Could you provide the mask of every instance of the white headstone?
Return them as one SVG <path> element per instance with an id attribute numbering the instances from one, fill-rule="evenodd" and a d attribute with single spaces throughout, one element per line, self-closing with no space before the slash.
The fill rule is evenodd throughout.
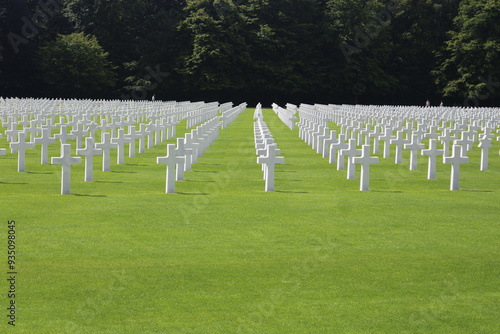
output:
<path id="1" fill-rule="evenodd" d="M 81 163 L 81 157 L 71 157 L 71 144 L 61 144 L 61 157 L 53 157 L 51 160 L 52 164 L 58 164 L 62 165 L 61 191 L 62 195 L 66 194 L 70 194 L 71 178 L 71 168 L 70 168 L 72 164 L 77 164 Z"/>
<path id="2" fill-rule="evenodd" d="M 125 134 L 123 128 L 119 128 L 121 129 L 118 129 L 118 133 L 117 137 L 111 139 L 112 143 L 118 144 L 117 145 L 117 164 L 124 164 L 124 158 L 125 144 L 131 142 L 131 138 L 130 140 Z"/>
<path id="3" fill-rule="evenodd" d="M 391 139 L 390 143 L 396 145 L 396 149 L 395 162 L 397 164 L 401 164 L 402 162 L 403 145 L 404 145 L 410 142 L 406 139 L 402 136 L 404 136 L 404 132 L 402 131 L 398 131 L 395 139 Z"/>
<path id="4" fill-rule="evenodd" d="M 483 171 L 488 170 L 488 159 L 489 149 L 492 145 L 492 138 L 486 135 L 480 137 L 478 148 L 479 146 L 481 149 L 481 155 L 480 170 Z"/>
<path id="5" fill-rule="evenodd" d="M 118 148 L 118 144 L 112 142 L 110 138 L 111 134 L 107 132 L 103 134 L 102 142 L 95 145 L 97 149 L 102 149 L 103 154 L 102 169 L 103 172 L 110 171 L 110 150 L 113 149 Z"/>
<path id="6" fill-rule="evenodd" d="M 379 158 L 375 156 L 370 156 L 370 145 L 362 145 L 362 151 L 361 156 L 353 158 L 353 162 L 356 163 L 361 164 L 361 172 L 360 187 L 360 191 L 369 191 L 369 176 L 370 164 L 379 162 Z"/>
<path id="7" fill-rule="evenodd" d="M 90 137 L 86 137 L 86 145 L 85 149 L 77 149 L 76 152 L 79 155 L 83 155 L 86 157 L 85 162 L 85 176 L 84 181 L 93 181 L 93 156 L 96 155 L 101 155 L 102 153 L 102 149 L 99 149 L 95 148 L 95 142 L 94 138 Z"/>
<path id="8" fill-rule="evenodd" d="M 417 133 L 413 133 L 411 143 L 407 144 L 404 145 L 404 148 L 410 150 L 410 170 L 417 170 L 417 163 L 418 151 L 423 150 L 424 146 L 420 141 L 420 135 Z"/>
<path id="9" fill-rule="evenodd" d="M 25 150 L 27 149 L 31 149 L 35 148 L 35 144 L 30 142 L 26 142 L 26 133 L 24 132 L 19 132 L 18 135 L 18 141 L 16 142 L 12 142 L 11 141 L 10 146 L 12 153 L 18 152 L 18 172 L 25 172 Z"/>
<path id="10" fill-rule="evenodd" d="M 41 164 L 47 164 L 49 163 L 48 156 L 48 145 L 55 142 L 55 138 L 54 137 L 50 137 L 50 130 L 47 128 L 43 128 L 42 131 L 41 137 L 33 139 L 36 144 L 40 143 L 41 145 Z"/>
<path id="11" fill-rule="evenodd" d="M 348 148 L 344 149 L 340 151 L 342 156 L 347 156 L 347 164 L 348 162 L 347 169 L 347 179 L 355 179 L 355 165 L 353 159 L 355 156 L 361 154 L 361 149 L 357 149 L 356 146 L 357 146 L 356 139 L 352 138 L 350 138 L 348 144 Z"/>
<path id="12" fill-rule="evenodd" d="M 436 148 L 438 147 L 437 139 L 430 139 L 429 142 L 429 148 L 425 150 L 422 150 L 421 153 L 423 155 L 429 156 L 428 161 L 428 173 L 427 178 L 430 179 L 435 179 L 436 177 L 436 157 L 440 155 L 444 155 L 444 149 L 440 149 Z"/>
<path id="13" fill-rule="evenodd" d="M 177 144 L 175 152 L 176 156 L 183 157 L 184 159 L 178 161 L 176 171 L 176 181 L 180 181 L 184 180 L 184 172 L 186 169 L 186 162 L 190 159 L 189 155 L 191 154 L 192 150 L 186 148 L 184 144 L 186 139 L 182 137 L 178 137 L 180 138 L 177 138 Z"/>
<path id="14" fill-rule="evenodd" d="M 175 193 L 175 186 L 176 172 L 175 170 L 178 163 L 182 161 L 185 157 L 177 157 L 175 152 L 176 148 L 176 144 L 167 144 L 167 155 L 164 157 L 157 157 L 157 164 L 166 164 L 166 193 Z"/>
<path id="15" fill-rule="evenodd" d="M 340 134 L 338 138 L 337 142 L 330 144 L 329 155 L 329 163 L 334 164 L 332 163 L 337 163 L 337 170 L 343 170 L 344 168 L 344 158 L 345 157 L 341 156 L 341 150 L 345 149 L 349 146 L 348 145 L 345 141 L 345 134 Z"/>
<path id="16" fill-rule="evenodd" d="M 460 170 L 460 164 L 467 163 L 469 162 L 469 158 L 463 155 L 464 150 L 462 146 L 455 143 L 452 148 L 452 155 L 449 157 L 443 157 L 443 163 L 447 163 L 451 164 L 451 173 L 450 186 L 450 190 L 459 190 Z"/>
<path id="17" fill-rule="evenodd" d="M 270 191 L 274 191 L 274 174 L 275 164 L 280 163 L 284 163 L 284 157 L 276 156 L 276 152 L 277 146 L 276 144 L 272 144 L 267 147 L 267 151 L 265 156 L 261 156 L 257 158 L 257 163 L 265 164 L 265 177 L 266 175 L 265 184 L 265 190 L 266 192 Z"/>

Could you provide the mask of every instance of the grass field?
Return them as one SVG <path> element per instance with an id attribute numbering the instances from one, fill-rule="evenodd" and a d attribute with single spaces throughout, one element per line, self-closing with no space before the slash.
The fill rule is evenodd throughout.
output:
<path id="1" fill-rule="evenodd" d="M 125 158 L 126 165 L 116 165 L 113 157 L 111 172 L 100 172 L 101 160 L 95 157 L 94 182 L 83 182 L 83 164 L 72 167 L 72 195 L 60 196 L 60 166 L 40 165 L 39 149 L 27 151 L 27 173 L 16 173 L 17 155 L 0 156 L 1 236 L 0 252 L 3 274 L 7 272 L 7 220 L 16 220 L 17 245 L 16 328 L 7 325 L 8 290 L 7 273 L 0 283 L 1 332 L 26 333 L 497 333 L 499 328 L 500 238 L 500 142 L 494 142 L 490 152 L 490 171 L 479 172 L 479 148 L 469 152 L 470 164 L 462 165 L 460 191 L 449 192 L 450 166 L 438 163 L 437 180 L 426 180 L 427 157 L 419 156 L 418 171 L 409 171 L 409 153 L 405 151 L 403 165 L 394 165 L 393 156 L 371 166 L 370 192 L 359 192 L 359 180 L 347 180 L 345 171 L 339 171 L 299 139 L 297 130 L 292 132 L 269 110 L 264 110 L 264 117 L 286 161 L 276 167 L 276 191 L 266 193 L 253 144 L 253 109 L 246 109 L 220 136 L 182 181 L 176 183 L 177 194 L 165 194 L 165 165 L 156 165 L 156 157 L 166 155 L 165 143 L 132 158 Z M 58 155 L 58 145 L 51 145 L 51 156 Z M 187 130 L 179 124 L 178 136 Z M 0 140 L 0 147 L 6 148 L 5 137 Z"/>

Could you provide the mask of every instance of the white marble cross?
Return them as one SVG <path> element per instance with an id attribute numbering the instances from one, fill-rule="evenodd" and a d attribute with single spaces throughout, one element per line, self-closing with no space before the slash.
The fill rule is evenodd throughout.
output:
<path id="1" fill-rule="evenodd" d="M 417 133 L 413 133 L 411 143 L 407 144 L 404 145 L 404 148 L 410 150 L 410 170 L 417 170 L 418 151 L 422 150 L 425 147 L 424 144 L 420 143 L 420 135 Z"/>
<path id="2" fill-rule="evenodd" d="M 438 147 L 437 139 L 430 139 L 429 142 L 429 148 L 421 151 L 421 154 L 424 155 L 429 156 L 428 161 L 428 171 L 427 178 L 430 179 L 435 179 L 436 177 L 436 157 L 440 155 L 443 156 L 444 154 L 444 149 L 440 149 L 436 148 Z"/>
<path id="3" fill-rule="evenodd" d="M 437 138 L 443 143 L 444 155 L 444 156 L 448 156 L 449 150 L 449 143 L 457 138 L 454 136 L 449 128 L 444 128 L 444 133 L 440 136 Z"/>
<path id="4" fill-rule="evenodd" d="M 360 191 L 369 191 L 369 176 L 370 164 L 379 162 L 379 158 L 375 156 L 370 156 L 370 145 L 362 145 L 362 151 L 361 156 L 352 158 L 354 163 L 361 164 L 361 172 L 360 187 Z"/>
<path id="5" fill-rule="evenodd" d="M 409 143 L 409 140 L 408 140 L 403 137 L 404 133 L 404 131 L 398 131 L 395 139 L 391 139 L 390 143 L 396 145 L 395 163 L 397 164 L 401 164 L 402 163 L 402 159 L 403 145 Z"/>
<path id="6" fill-rule="evenodd" d="M 77 128 L 73 130 L 70 131 L 70 134 L 74 136 L 76 139 L 76 148 L 79 149 L 80 149 L 82 144 L 82 140 L 83 136 L 87 135 L 88 131 L 84 129 L 84 127 L 83 123 L 77 123 Z"/>
<path id="7" fill-rule="evenodd" d="M 340 151 L 342 156 L 347 156 L 347 179 L 355 179 L 355 165 L 353 159 L 355 156 L 361 154 L 361 149 L 357 149 L 356 146 L 356 139 L 352 138 L 350 138 L 348 144 L 348 148 L 344 149 Z"/>
<path id="8" fill-rule="evenodd" d="M 135 157 L 136 139 L 141 139 L 142 135 L 137 131 L 135 126 L 134 125 L 130 125 L 132 126 L 129 126 L 129 131 L 127 135 L 126 133 L 126 137 L 130 140 L 129 147 L 129 157 Z"/>
<path id="9" fill-rule="evenodd" d="M 383 158 L 389 158 L 390 156 L 390 148 L 391 140 L 395 138 L 392 135 L 392 128 L 386 127 L 384 130 L 384 134 L 380 136 L 379 135 L 379 140 L 380 140 L 384 141 L 384 145 Z"/>
<path id="10" fill-rule="evenodd" d="M 126 143 L 130 143 L 129 145 L 131 145 L 131 140 L 125 135 L 124 130 L 123 128 L 119 128 L 117 137 L 111 139 L 111 142 L 117 144 L 117 164 L 124 164 L 124 155 L 125 145 Z"/>
<path id="11" fill-rule="evenodd" d="M 166 193 L 175 193 L 176 168 L 177 164 L 182 161 L 185 157 L 178 157 L 175 152 L 176 148 L 176 144 L 167 144 L 167 155 L 163 157 L 157 157 L 157 164 L 166 164 Z"/>
<path id="12" fill-rule="evenodd" d="M 103 154 L 102 149 L 99 149 L 95 148 L 95 139 L 92 137 L 87 137 L 86 140 L 86 145 L 85 149 L 77 149 L 76 152 L 79 155 L 83 155 L 86 157 L 85 162 L 85 176 L 84 181 L 93 181 L 93 156 L 95 155 L 99 155 Z"/>
<path id="13" fill-rule="evenodd" d="M 274 176 L 275 164 L 280 163 L 284 163 L 284 157 L 276 156 L 276 152 L 277 146 L 276 144 L 272 144 L 267 147 L 267 151 L 265 156 L 261 156 L 257 158 L 257 163 L 264 164 L 265 166 L 265 190 L 266 192 L 270 191 L 274 191 Z"/>
<path id="14" fill-rule="evenodd" d="M 51 161 L 53 165 L 54 164 L 58 164 L 62 165 L 61 191 L 62 195 L 66 194 L 70 194 L 71 178 L 71 168 L 70 168 L 72 164 L 81 164 L 81 157 L 71 157 L 71 144 L 61 144 L 61 157 L 52 157 Z"/>
<path id="15" fill-rule="evenodd" d="M 481 155 L 480 170 L 483 171 L 488 170 L 488 159 L 489 149 L 492 145 L 492 138 L 486 135 L 482 135 L 479 141 L 481 143 L 477 146 L 481 148 Z"/>
<path id="16" fill-rule="evenodd" d="M 150 137 L 152 132 L 147 129 L 147 124 L 143 123 L 140 124 L 140 129 L 137 133 L 140 135 L 139 142 L 139 153 L 143 153 L 145 152 L 145 148 L 146 138 Z"/>
<path id="17" fill-rule="evenodd" d="M 113 149 L 118 148 L 118 144 L 112 142 L 110 138 L 111 134 L 107 132 L 103 134 L 102 142 L 95 145 L 96 148 L 102 149 L 103 154 L 102 169 L 103 172 L 110 171 L 110 150 Z"/>
<path id="18" fill-rule="evenodd" d="M 340 155 L 341 150 L 345 149 L 349 146 L 348 145 L 345 141 L 345 134 L 340 134 L 338 138 L 337 142 L 330 144 L 329 153 L 329 163 L 334 164 L 332 163 L 337 163 L 337 170 L 344 170 L 344 157 Z"/>
<path id="19" fill-rule="evenodd" d="M 452 155 L 449 157 L 443 157 L 443 163 L 447 163 L 451 164 L 450 190 L 459 190 L 460 168 L 460 164 L 467 163 L 469 162 L 469 158 L 463 155 L 464 150 L 462 146 L 458 144 L 454 144 L 452 148 Z"/>
<path id="20" fill-rule="evenodd" d="M 41 145 L 41 164 L 47 164 L 49 163 L 48 156 L 48 145 L 55 142 L 55 138 L 50 136 L 50 129 L 46 128 L 43 128 L 42 131 L 41 137 L 33 139 L 36 144 L 40 143 Z"/>
<path id="21" fill-rule="evenodd" d="M 324 158 L 328 158 L 329 156 L 330 149 L 330 145 L 338 142 L 337 136 L 337 132 L 336 130 L 332 130 L 330 131 L 330 135 L 329 137 L 324 139 L 322 151 L 322 157 Z"/>
<path id="22" fill-rule="evenodd" d="M 193 164 L 197 162 L 198 153 L 200 144 L 194 140 L 192 133 L 186 133 L 185 136 L 185 147 L 192 150 L 191 158 L 191 162 L 189 165 Z M 190 169 L 185 169 L 188 170 Z"/>
<path id="23" fill-rule="evenodd" d="M 66 144 L 67 140 L 67 139 L 71 139 L 75 137 L 73 134 L 68 134 L 67 131 L 67 126 L 65 125 L 61 125 L 60 128 L 60 132 L 59 134 L 55 134 L 54 137 L 59 140 L 60 140 L 61 144 Z"/>
<path id="24" fill-rule="evenodd" d="M 176 181 L 180 181 L 184 180 L 184 171 L 187 171 L 186 166 L 187 162 L 191 160 L 189 155 L 191 154 L 192 150 L 185 147 L 185 138 L 181 137 L 177 137 L 177 144 L 175 152 L 176 156 L 178 156 L 183 157 L 182 161 L 178 161 L 177 163 L 176 174 Z"/>
<path id="25" fill-rule="evenodd" d="M 18 172 L 25 172 L 25 150 L 27 149 L 31 149 L 35 148 L 35 144 L 30 142 L 26 142 L 26 133 L 24 132 L 19 132 L 18 135 L 18 141 L 16 142 L 12 142 L 11 141 L 10 146 L 12 153 L 18 153 Z"/>

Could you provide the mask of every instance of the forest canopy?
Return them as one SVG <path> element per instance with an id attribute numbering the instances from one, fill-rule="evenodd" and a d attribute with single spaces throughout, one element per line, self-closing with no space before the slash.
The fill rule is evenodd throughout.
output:
<path id="1" fill-rule="evenodd" d="M 150 99 L 153 94 L 160 100 L 210 100 L 259 102 L 398 104 L 422 104 L 429 98 L 433 104 L 493 105 L 500 90 L 500 0 L 386 0 L 100 0 L 91 1 L 77 0 L 1 0 L 0 5 L 0 96 L 22 97 Z"/>

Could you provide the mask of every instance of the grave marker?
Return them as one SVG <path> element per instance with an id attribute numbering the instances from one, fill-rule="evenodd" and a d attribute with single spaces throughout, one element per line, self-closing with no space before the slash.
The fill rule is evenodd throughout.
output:
<path id="1" fill-rule="evenodd" d="M 396 145 L 396 149 L 395 162 L 396 164 L 400 164 L 402 163 L 402 159 L 403 145 L 409 143 L 409 140 L 403 138 L 403 136 L 405 132 L 403 131 L 398 131 L 395 139 L 391 139 L 390 143 Z"/>
<path id="2" fill-rule="evenodd" d="M 427 178 L 430 179 L 435 179 L 436 177 L 436 157 L 440 155 L 444 155 L 444 149 L 438 149 L 438 146 L 437 139 L 430 139 L 429 142 L 429 148 L 420 152 L 422 153 L 420 154 L 429 156 L 428 161 L 428 171 Z"/>
<path id="3" fill-rule="evenodd" d="M 265 190 L 266 192 L 270 191 L 274 191 L 274 176 L 275 164 L 280 163 L 284 163 L 284 157 L 276 156 L 276 152 L 277 146 L 276 144 L 272 144 L 267 147 L 267 151 L 265 156 L 261 156 L 257 158 L 257 163 L 264 164 L 265 166 Z"/>
<path id="4" fill-rule="evenodd" d="M 411 150 L 410 151 L 410 170 L 417 170 L 417 161 L 418 151 L 424 148 L 424 146 L 420 141 L 420 135 L 417 133 L 413 133 L 412 138 L 412 140 L 410 144 L 405 144 L 403 148 Z"/>
<path id="5" fill-rule="evenodd" d="M 25 150 L 27 149 L 31 149 L 35 148 L 35 144 L 30 142 L 26 142 L 26 133 L 24 132 L 19 132 L 18 135 L 18 141 L 16 142 L 12 142 L 11 141 L 10 146 L 12 153 L 18 153 L 18 172 L 25 172 Z"/>
<path id="6" fill-rule="evenodd" d="M 443 163 L 447 163 L 451 164 L 450 190 L 459 190 L 460 169 L 460 165 L 464 163 L 468 163 L 470 159 L 462 154 L 464 150 L 462 146 L 458 144 L 454 144 L 452 148 L 452 155 L 449 157 L 443 157 Z"/>
<path id="7" fill-rule="evenodd" d="M 66 194 L 70 194 L 71 178 L 71 164 L 81 164 L 81 157 L 71 157 L 71 144 L 61 144 L 61 157 L 53 157 L 51 160 L 52 164 L 58 164 L 62 165 L 61 191 L 62 195 Z"/>
<path id="8" fill-rule="evenodd" d="M 102 149 L 103 160 L 102 163 L 102 170 L 103 172 L 110 171 L 110 150 L 116 148 L 118 148 L 118 144 L 112 142 L 110 137 L 112 137 L 110 133 L 107 132 L 103 134 L 102 142 L 95 144 L 96 148 Z"/>
<path id="9" fill-rule="evenodd" d="M 41 164 L 47 164 L 49 163 L 48 156 L 48 145 L 55 142 L 57 140 L 53 137 L 50 137 L 50 130 L 47 128 L 43 128 L 42 131 L 41 137 L 33 139 L 36 144 L 40 143 L 41 145 Z"/>
<path id="10" fill-rule="evenodd" d="M 93 155 L 100 155 L 103 153 L 102 149 L 95 148 L 95 140 L 91 137 L 86 137 L 86 145 L 85 149 L 77 149 L 76 152 L 79 155 L 83 155 L 86 157 L 85 162 L 85 174 L 84 181 L 88 182 L 93 181 Z"/>
<path id="11" fill-rule="evenodd" d="M 379 158 L 375 156 L 370 156 L 370 145 L 362 145 L 362 151 L 361 156 L 355 157 L 351 160 L 355 163 L 361 164 L 361 172 L 360 187 L 360 191 L 369 191 L 369 178 L 370 164 L 377 163 L 379 162 Z"/>
<path id="12" fill-rule="evenodd" d="M 167 155 L 164 157 L 157 157 L 157 164 L 166 164 L 166 193 L 175 193 L 175 182 L 176 174 L 175 170 L 178 163 L 183 161 L 185 157 L 177 157 L 175 152 L 176 150 L 176 144 L 167 144 Z"/>
<path id="13" fill-rule="evenodd" d="M 360 154 L 361 153 L 361 149 L 357 149 L 356 146 L 356 139 L 352 138 L 350 140 L 349 138 L 348 148 L 341 150 L 341 155 L 344 155 L 348 157 L 347 164 L 348 162 L 347 169 L 347 179 L 355 179 L 355 165 L 353 159 L 355 156 Z"/>
<path id="14" fill-rule="evenodd" d="M 492 142 L 491 137 L 486 136 L 488 135 L 482 135 L 479 141 L 481 143 L 477 146 L 481 148 L 481 155 L 480 170 L 483 171 L 488 170 L 488 159 L 489 149 L 492 145 Z"/>

